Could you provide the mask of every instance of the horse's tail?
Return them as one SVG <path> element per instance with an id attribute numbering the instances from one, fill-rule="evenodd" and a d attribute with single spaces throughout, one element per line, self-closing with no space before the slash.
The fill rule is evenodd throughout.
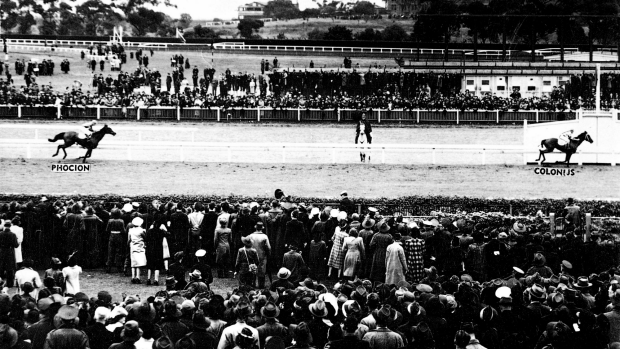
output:
<path id="1" fill-rule="evenodd" d="M 56 141 L 64 138 L 65 133 L 63 132 L 58 134 L 52 139 L 48 139 L 49 142 L 56 142 Z"/>

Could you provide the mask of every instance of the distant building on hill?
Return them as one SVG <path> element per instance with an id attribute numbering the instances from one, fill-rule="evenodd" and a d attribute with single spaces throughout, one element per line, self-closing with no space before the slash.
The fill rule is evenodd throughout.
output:
<path id="1" fill-rule="evenodd" d="M 264 18 L 265 16 L 264 12 L 265 4 L 258 2 L 252 2 L 238 7 L 238 19 L 251 18 L 259 19 L 260 18 Z"/>
<path id="2" fill-rule="evenodd" d="M 418 13 L 420 8 L 420 0 L 385 0 L 386 4 L 385 8 L 390 15 L 407 16 L 414 15 Z"/>

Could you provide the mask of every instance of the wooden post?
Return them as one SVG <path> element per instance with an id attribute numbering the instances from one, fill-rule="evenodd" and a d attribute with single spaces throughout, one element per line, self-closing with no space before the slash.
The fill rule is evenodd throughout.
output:
<path id="1" fill-rule="evenodd" d="M 257 122 L 260 122 L 260 110 L 259 108 L 255 109 L 257 110 Z"/>
<path id="2" fill-rule="evenodd" d="M 61 119 L 61 107 L 59 104 L 57 107 L 57 119 Z"/>
<path id="3" fill-rule="evenodd" d="M 550 224 L 550 232 L 553 237 L 555 234 L 555 213 L 551 213 L 549 214 Z"/>
<path id="4" fill-rule="evenodd" d="M 496 111 L 496 123 L 499 124 L 499 111 Z"/>
<path id="5" fill-rule="evenodd" d="M 177 107 L 177 121 L 180 121 L 181 117 L 180 107 L 178 105 Z"/>
<path id="6" fill-rule="evenodd" d="M 377 110 L 378 114 L 378 123 L 382 122 L 381 121 L 381 109 L 379 109 Z"/>
<path id="7" fill-rule="evenodd" d="M 298 122 L 302 121 L 301 120 L 301 110 L 298 106 L 297 112 L 298 112 L 297 114 Z"/>
<path id="8" fill-rule="evenodd" d="M 341 118 L 341 111 L 342 110 L 338 109 L 337 114 L 337 121 L 340 122 Z"/>
<path id="9" fill-rule="evenodd" d="M 136 111 L 137 115 L 137 119 L 139 122 L 140 118 L 140 108 L 138 107 Z"/>
<path id="10" fill-rule="evenodd" d="M 586 232 L 585 237 L 585 241 L 588 242 L 590 241 L 591 235 L 591 226 L 592 214 L 590 213 L 586 213 L 585 218 L 586 222 L 585 223 L 586 225 L 585 230 Z"/>
<path id="11" fill-rule="evenodd" d="M 21 118 L 22 116 L 22 106 L 20 105 L 18 105 L 18 118 Z"/>
<path id="12" fill-rule="evenodd" d="M 539 123 L 539 111 L 538 108 L 535 112 L 536 123 Z"/>
<path id="13" fill-rule="evenodd" d="M 420 122 L 420 110 L 418 110 L 420 109 L 416 110 L 416 114 L 417 114 L 416 118 L 418 125 Z"/>
<path id="14" fill-rule="evenodd" d="M 101 108 L 100 110 L 101 106 L 99 105 L 97 105 L 97 111 L 96 116 L 97 120 L 100 120 L 101 114 Z"/>
<path id="15" fill-rule="evenodd" d="M 456 124 L 458 125 L 460 121 L 460 112 L 458 109 L 456 112 Z"/>
<path id="16" fill-rule="evenodd" d="M 220 109 L 218 106 L 217 111 L 217 122 L 220 122 Z"/>

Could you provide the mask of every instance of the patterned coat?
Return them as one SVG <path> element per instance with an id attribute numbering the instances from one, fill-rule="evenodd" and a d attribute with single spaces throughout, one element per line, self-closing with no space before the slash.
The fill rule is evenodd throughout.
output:
<path id="1" fill-rule="evenodd" d="M 407 278 L 409 282 L 414 283 L 419 283 L 425 276 L 424 267 L 425 242 L 423 239 L 413 238 L 406 241 L 403 244 L 404 251 L 408 268 Z"/>
<path id="2" fill-rule="evenodd" d="M 370 275 L 370 280 L 384 282 L 386 273 L 386 263 L 385 265 L 386 251 L 387 247 L 394 241 L 391 235 L 387 233 L 378 233 L 373 236 L 370 244 L 370 248 L 373 253 L 372 263 Z"/>
<path id="3" fill-rule="evenodd" d="M 340 227 L 337 227 L 333 236 L 332 237 L 333 244 L 328 263 L 328 266 L 338 269 L 342 268 L 344 256 L 342 247 L 343 245 L 344 238 L 348 236 L 346 232 L 341 230 Z"/>

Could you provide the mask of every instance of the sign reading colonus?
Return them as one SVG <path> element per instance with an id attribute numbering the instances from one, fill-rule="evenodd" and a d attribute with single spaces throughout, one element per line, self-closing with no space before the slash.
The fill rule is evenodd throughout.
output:
<path id="1" fill-rule="evenodd" d="M 585 131 L 592 137 L 594 143 L 583 142 L 571 159 L 571 163 L 585 164 L 609 164 L 613 166 L 620 161 L 620 114 L 616 111 L 609 112 L 601 111 L 578 112 L 576 120 L 560 121 L 528 125 L 526 120 L 524 124 L 524 148 L 531 152 L 540 148 L 542 140 L 550 138 L 558 138 L 565 132 L 573 130 L 573 137 L 577 137 L 581 133 Z M 547 164 L 565 160 L 565 154 L 557 151 L 546 154 Z M 526 163 L 536 161 L 537 156 L 527 159 Z"/>

